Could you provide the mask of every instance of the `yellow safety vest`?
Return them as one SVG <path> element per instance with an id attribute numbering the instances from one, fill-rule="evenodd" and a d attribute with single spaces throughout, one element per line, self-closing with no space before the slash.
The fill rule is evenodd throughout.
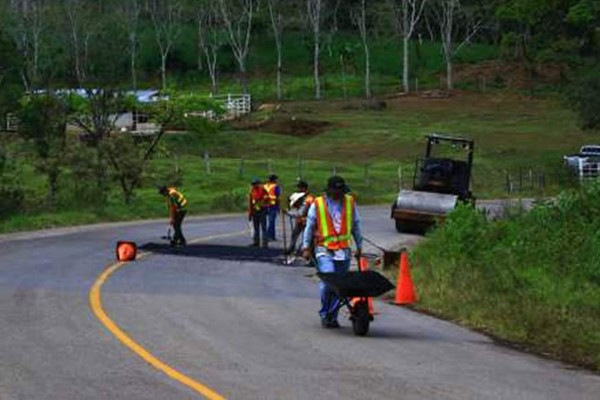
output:
<path id="1" fill-rule="evenodd" d="M 317 220 L 317 229 L 316 236 L 317 246 L 323 246 L 331 250 L 337 250 L 349 248 L 351 244 L 352 237 L 351 232 L 353 224 L 353 219 L 355 203 L 353 197 L 345 194 L 343 202 L 340 231 L 336 231 L 327 207 L 327 203 L 324 196 L 320 196 L 315 199 L 315 203 Z"/>

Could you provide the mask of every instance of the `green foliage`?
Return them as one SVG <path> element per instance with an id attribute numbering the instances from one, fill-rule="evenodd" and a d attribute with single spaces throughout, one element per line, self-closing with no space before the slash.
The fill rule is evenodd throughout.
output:
<path id="1" fill-rule="evenodd" d="M 579 70 L 578 76 L 574 79 L 572 84 L 567 88 L 566 97 L 567 103 L 573 111 L 579 115 L 579 120 L 580 126 L 584 129 L 594 129 L 600 127 L 600 114 L 598 111 L 600 108 L 600 69 L 594 66 L 588 70 L 584 69 Z"/>
<path id="2" fill-rule="evenodd" d="M 0 218 L 2 218 L 19 211 L 23 202 L 25 194 L 18 175 L 15 170 L 4 149 L 0 146 Z"/>
<path id="3" fill-rule="evenodd" d="M 58 188 L 58 180 L 64 166 L 64 152 L 66 145 L 66 131 L 67 111 L 62 101 L 51 95 L 29 95 L 22 98 L 20 102 L 20 108 L 17 114 L 19 121 L 19 132 L 24 139 L 33 141 L 37 156 L 36 163 L 36 169 L 46 175 L 48 183 L 48 198 L 50 202 L 54 202 Z"/>
<path id="4" fill-rule="evenodd" d="M 600 313 L 600 253 L 598 249 L 600 226 L 600 182 L 582 187 L 579 191 L 565 192 L 552 202 L 538 204 L 530 213 L 515 208 L 505 220 L 489 221 L 479 211 L 461 206 L 450 215 L 445 224 L 430 235 L 429 240 L 420 246 L 416 253 L 420 267 L 416 271 L 417 285 L 420 289 L 422 303 L 426 307 L 479 328 L 487 329 L 504 338 L 525 343 L 539 351 L 548 352 L 575 363 L 600 368 L 600 321 L 597 317 Z"/>

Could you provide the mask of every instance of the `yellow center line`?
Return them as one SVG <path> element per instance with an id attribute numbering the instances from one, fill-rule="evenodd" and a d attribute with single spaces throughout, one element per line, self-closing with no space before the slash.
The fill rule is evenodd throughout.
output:
<path id="1" fill-rule="evenodd" d="M 208 387 L 171 367 L 153 355 L 129 336 L 112 320 L 104 310 L 101 299 L 101 287 L 111 275 L 127 263 L 122 262 L 118 262 L 108 266 L 96 280 L 92 286 L 89 293 L 90 306 L 95 316 L 121 343 L 127 347 L 148 363 L 171 378 L 183 384 L 210 400 L 218 400 L 225 399 L 224 397 Z M 205 241 L 223 238 L 238 236 L 247 232 L 247 230 L 240 232 L 217 235 L 195 239 L 189 243 L 199 243 Z M 152 253 L 144 252 L 138 255 L 137 260 L 145 258 Z"/>

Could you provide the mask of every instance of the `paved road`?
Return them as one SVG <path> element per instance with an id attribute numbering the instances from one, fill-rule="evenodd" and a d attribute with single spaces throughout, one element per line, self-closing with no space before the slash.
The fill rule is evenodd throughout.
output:
<path id="1" fill-rule="evenodd" d="M 153 255 L 115 270 L 101 286 L 102 309 L 125 334 L 169 367 L 229 399 L 599 399 L 600 376 L 494 345 L 490 339 L 457 326 L 381 302 L 374 303 L 378 314 L 366 339 L 353 336 L 348 320 L 340 330 L 322 330 L 317 319 L 317 282 L 310 267 L 287 267 L 277 263 L 278 251 L 251 252 L 246 246 L 250 240 L 245 223 L 236 215 L 190 220 L 185 227 L 190 238 L 222 237 L 193 244 L 177 255 L 155 246 Z M 200 398 L 197 392 L 153 367 L 122 343 L 91 311 L 89 297 L 91 286 L 112 261 L 115 241 L 128 238 L 141 244 L 158 243 L 165 230 L 165 222 L 149 222 L 0 237 L 0 399 L 181 399 Z M 385 208 L 364 208 L 365 233 L 376 242 L 386 246 L 415 243 L 416 237 L 396 235 Z"/>

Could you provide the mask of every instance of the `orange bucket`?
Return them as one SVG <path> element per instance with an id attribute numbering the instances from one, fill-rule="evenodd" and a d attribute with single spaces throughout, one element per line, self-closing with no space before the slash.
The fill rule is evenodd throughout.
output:
<path id="1" fill-rule="evenodd" d="M 116 247 L 116 256 L 118 261 L 131 261 L 135 260 L 137 253 L 137 247 L 136 243 L 127 241 L 118 241 Z"/>

